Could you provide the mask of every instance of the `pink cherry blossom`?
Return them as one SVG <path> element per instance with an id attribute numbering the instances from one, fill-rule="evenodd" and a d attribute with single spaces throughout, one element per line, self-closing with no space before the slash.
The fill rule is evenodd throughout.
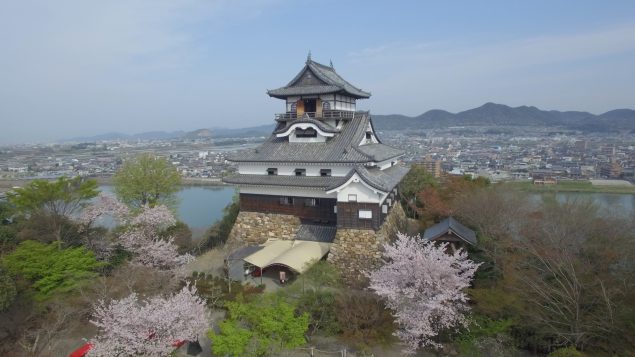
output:
<path id="1" fill-rule="evenodd" d="M 204 301 L 197 294 L 196 287 L 187 285 L 179 292 L 168 297 L 154 297 L 142 300 L 134 293 L 125 298 L 107 303 L 101 301 L 96 305 L 91 323 L 98 327 L 99 333 L 92 342 L 93 348 L 89 351 L 88 356 L 167 356 L 174 350 L 173 343 L 186 340 L 191 341 L 197 340 L 200 333 L 205 331 L 209 327 L 208 314 Z"/>
<path id="2" fill-rule="evenodd" d="M 439 346 L 432 340 L 441 330 L 466 326 L 468 321 L 465 315 L 469 310 L 467 303 L 468 299 L 464 291 L 470 284 L 479 265 L 468 259 L 467 254 L 462 248 L 452 253 L 446 251 L 447 243 L 438 244 L 424 241 L 418 237 L 411 237 L 398 232 L 397 239 L 393 245 L 389 244 L 384 245 L 386 264 L 374 272 L 367 274 L 370 280 L 370 289 L 384 299 L 388 308 L 392 310 L 399 328 L 395 335 L 406 344 L 405 353 L 413 354 L 420 346 Z"/>

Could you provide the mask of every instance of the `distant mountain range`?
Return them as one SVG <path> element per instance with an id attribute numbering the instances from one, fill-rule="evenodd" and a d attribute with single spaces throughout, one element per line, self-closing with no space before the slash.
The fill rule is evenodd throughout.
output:
<path id="1" fill-rule="evenodd" d="M 410 117 L 398 114 L 392 115 L 373 115 L 373 124 L 377 130 L 403 130 L 439 128 L 455 126 L 529 126 L 558 127 L 589 132 L 635 131 L 635 110 L 629 109 L 617 109 L 599 115 L 578 111 L 545 111 L 532 106 L 522 106 L 513 108 L 506 105 L 491 103 L 487 103 L 480 107 L 457 113 L 452 113 L 442 110 L 431 110 L 415 117 Z"/>
<path id="2" fill-rule="evenodd" d="M 531 106 L 510 107 L 506 105 L 491 103 L 487 103 L 480 107 L 456 113 L 436 109 L 428 111 L 416 117 L 411 117 L 397 114 L 389 115 L 373 115 L 373 124 L 377 130 L 410 130 L 440 128 L 456 126 L 520 126 L 557 127 L 588 132 L 609 132 L 630 131 L 635 133 L 635 110 L 629 109 L 617 109 L 598 115 L 580 111 L 547 111 Z M 219 138 L 235 138 L 261 136 L 269 136 L 273 130 L 275 123 L 265 125 L 235 129 L 219 128 L 201 129 L 190 132 L 180 131 L 169 132 L 153 131 L 130 135 L 116 132 L 86 137 L 80 137 L 64 140 L 68 142 L 88 142 L 118 140 L 153 140 Z"/>
<path id="3" fill-rule="evenodd" d="M 128 140 L 159 140 L 182 139 L 188 139 L 192 140 L 209 138 L 213 139 L 239 137 L 268 136 L 273 130 L 275 125 L 273 123 L 269 125 L 265 125 L 235 129 L 220 128 L 200 129 L 191 132 L 179 131 L 168 132 L 162 131 L 153 131 L 134 134 L 127 134 L 118 132 L 114 132 L 91 136 L 70 138 L 61 140 L 63 142 L 90 142 L 105 141 Z"/>

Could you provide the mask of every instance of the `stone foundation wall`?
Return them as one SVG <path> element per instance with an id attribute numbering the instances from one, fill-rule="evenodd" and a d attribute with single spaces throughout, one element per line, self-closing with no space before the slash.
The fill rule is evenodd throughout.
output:
<path id="1" fill-rule="evenodd" d="M 400 204 L 396 204 L 392 209 L 384 222 L 378 231 L 367 229 L 338 229 L 328 257 L 329 261 L 338 267 L 345 281 L 350 284 L 354 284 L 364 281 L 364 272 L 375 270 L 381 265 L 382 246 L 386 243 L 391 241 L 395 238 L 397 231 L 405 231 L 407 220 L 405 213 Z"/>
<path id="2" fill-rule="evenodd" d="M 298 231 L 300 224 L 300 218 L 289 215 L 241 211 L 238 215 L 233 227 L 228 238 L 228 243 L 234 245 L 255 245 L 264 243 L 267 239 L 272 238 L 287 240 L 294 239 Z"/>

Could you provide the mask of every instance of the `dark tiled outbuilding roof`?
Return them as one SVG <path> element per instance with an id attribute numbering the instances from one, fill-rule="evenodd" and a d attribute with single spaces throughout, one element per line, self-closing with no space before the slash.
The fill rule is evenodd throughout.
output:
<path id="1" fill-rule="evenodd" d="M 430 241 L 437 239 L 451 232 L 464 241 L 472 245 L 476 245 L 477 241 L 475 232 L 462 224 L 452 217 L 449 217 L 435 225 L 425 230 L 423 238 Z"/>
<path id="2" fill-rule="evenodd" d="M 322 94 L 342 92 L 356 98 L 368 98 L 372 95 L 354 86 L 337 74 L 333 67 L 323 65 L 308 59 L 305 66 L 287 86 L 271 90 L 267 92 L 271 97 L 284 98 L 294 95 Z M 323 82 L 319 84 L 301 85 L 298 84 L 299 79 L 309 70 L 317 79 Z"/>
<path id="3" fill-rule="evenodd" d="M 301 224 L 299 229 L 296 235 L 296 240 L 312 241 L 328 243 L 332 243 L 334 241 L 337 229 L 336 226 L 319 225 L 309 224 Z"/>

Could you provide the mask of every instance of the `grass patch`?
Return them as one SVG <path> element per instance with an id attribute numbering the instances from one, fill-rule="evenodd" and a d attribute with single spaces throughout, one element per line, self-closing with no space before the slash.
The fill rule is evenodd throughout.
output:
<path id="1" fill-rule="evenodd" d="M 594 185 L 589 181 L 560 181 L 554 185 L 535 185 L 530 181 L 512 181 L 503 183 L 505 186 L 524 191 L 533 192 L 574 192 L 597 193 L 635 194 L 635 186 L 608 186 Z"/>

